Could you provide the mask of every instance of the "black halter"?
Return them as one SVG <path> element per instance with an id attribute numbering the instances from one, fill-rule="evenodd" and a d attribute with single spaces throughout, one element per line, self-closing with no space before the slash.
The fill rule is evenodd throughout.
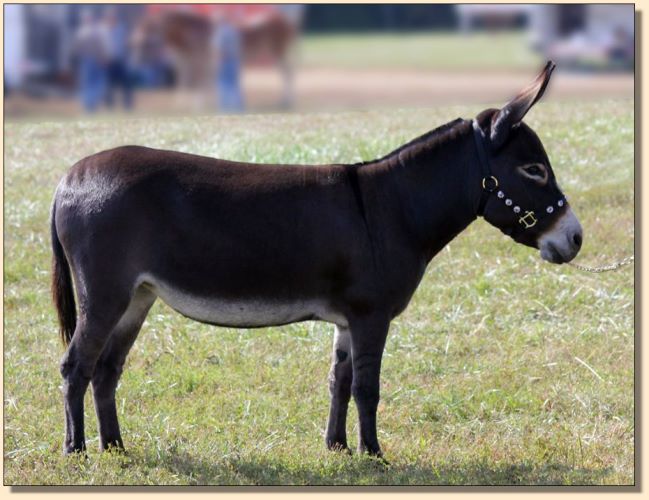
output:
<path id="1" fill-rule="evenodd" d="M 478 215 L 483 216 L 486 203 L 489 196 L 498 186 L 498 181 L 491 173 L 483 132 L 480 128 L 476 120 L 472 120 L 473 130 L 473 134 L 482 171 L 482 188 L 483 188 L 478 208 Z"/>
<path id="2" fill-rule="evenodd" d="M 482 190 L 477 212 L 478 216 L 484 216 L 484 211 L 490 194 L 497 191 L 497 197 L 503 200 L 508 207 L 511 207 L 514 214 L 518 219 L 519 226 L 506 232 L 512 237 L 519 233 L 536 225 L 539 219 L 553 213 L 555 209 L 552 205 L 546 207 L 544 212 L 537 214 L 532 210 L 524 210 L 513 202 L 510 198 L 507 198 L 502 190 L 497 190 L 499 186 L 498 179 L 492 174 L 488 158 L 488 143 L 485 139 L 484 134 L 476 120 L 472 121 L 474 139 L 482 172 Z M 558 200 L 556 204 L 559 209 L 567 206 L 567 200 L 564 196 Z"/>

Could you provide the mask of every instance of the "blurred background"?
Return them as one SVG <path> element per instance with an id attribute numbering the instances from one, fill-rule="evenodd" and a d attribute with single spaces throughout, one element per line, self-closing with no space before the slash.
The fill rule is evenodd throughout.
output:
<path id="1" fill-rule="evenodd" d="M 525 4 L 402 5 L 248 4 L 159 4 L 4 4 L 4 106 L 6 118 L 70 117 L 85 114 L 196 114 L 381 108 L 503 101 L 532 78 L 547 58 L 558 63 L 551 90 L 553 98 L 634 97 L 634 5 L 594 4 L 535 5 Z"/>

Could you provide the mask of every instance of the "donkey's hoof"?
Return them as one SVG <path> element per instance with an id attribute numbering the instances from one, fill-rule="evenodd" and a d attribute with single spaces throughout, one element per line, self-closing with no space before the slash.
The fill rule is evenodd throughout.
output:
<path id="1" fill-rule="evenodd" d="M 122 456 L 126 456 L 128 454 L 123 446 L 123 445 L 111 443 L 106 446 L 102 447 L 100 447 L 100 451 L 108 453 Z"/>
<path id="2" fill-rule="evenodd" d="M 366 452 L 366 457 L 370 460 L 372 461 L 373 465 L 377 467 L 377 468 L 386 469 L 390 467 L 390 463 L 379 451 L 379 454 L 367 454 Z"/>
<path id="3" fill-rule="evenodd" d="M 77 457 L 81 458 L 88 459 L 87 451 L 86 451 L 85 447 L 83 448 L 77 448 L 64 446 L 63 451 L 63 455 L 67 457 Z"/>
<path id="4" fill-rule="evenodd" d="M 390 462 L 386 459 L 385 459 L 383 454 L 381 450 L 379 449 L 375 451 L 369 450 L 363 447 L 359 447 L 358 453 L 365 456 L 376 464 L 381 466 L 386 467 L 390 466 Z"/>
<path id="5" fill-rule="evenodd" d="M 327 447 L 330 451 L 341 452 L 351 455 L 352 451 L 348 446 L 346 442 L 342 441 L 332 440 L 326 440 Z"/>
<path id="6" fill-rule="evenodd" d="M 85 453 L 86 451 L 85 441 L 77 442 L 75 443 L 73 439 L 65 439 L 63 443 L 63 455 L 67 456 L 76 454 Z"/>

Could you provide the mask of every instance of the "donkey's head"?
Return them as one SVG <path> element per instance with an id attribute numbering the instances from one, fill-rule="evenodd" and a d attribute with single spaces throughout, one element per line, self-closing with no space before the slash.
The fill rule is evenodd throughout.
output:
<path id="1" fill-rule="evenodd" d="M 558 185 L 546 153 L 540 140 L 534 131 L 521 121 L 526 113 L 541 97 L 548 83 L 555 64 L 549 61 L 542 72 L 532 83 L 500 110 L 488 109 L 479 114 L 474 121 L 474 136 L 483 175 L 482 185 L 483 191 L 479 211 L 487 221 L 520 243 L 539 249 L 542 258 L 553 263 L 562 263 L 570 261 L 577 255 L 582 243 L 582 228 Z"/>

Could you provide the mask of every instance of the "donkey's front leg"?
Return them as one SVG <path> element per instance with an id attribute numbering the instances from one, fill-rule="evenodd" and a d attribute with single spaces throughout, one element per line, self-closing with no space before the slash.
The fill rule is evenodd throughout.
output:
<path id="1" fill-rule="evenodd" d="M 346 436 L 346 420 L 348 405 L 351 395 L 352 373 L 351 339 L 349 329 L 336 326 L 333 346 L 332 361 L 329 377 L 329 387 L 331 399 L 329 416 L 326 434 L 326 442 L 328 449 L 349 451 Z"/>
<path id="2" fill-rule="evenodd" d="M 374 317 L 350 323 L 352 346 L 352 361 L 353 371 L 352 392 L 358 409 L 359 419 L 359 440 L 358 451 L 381 457 L 382 453 L 377 439 L 376 416 L 379 399 L 380 372 L 382 355 L 389 326 L 389 320 Z"/>

